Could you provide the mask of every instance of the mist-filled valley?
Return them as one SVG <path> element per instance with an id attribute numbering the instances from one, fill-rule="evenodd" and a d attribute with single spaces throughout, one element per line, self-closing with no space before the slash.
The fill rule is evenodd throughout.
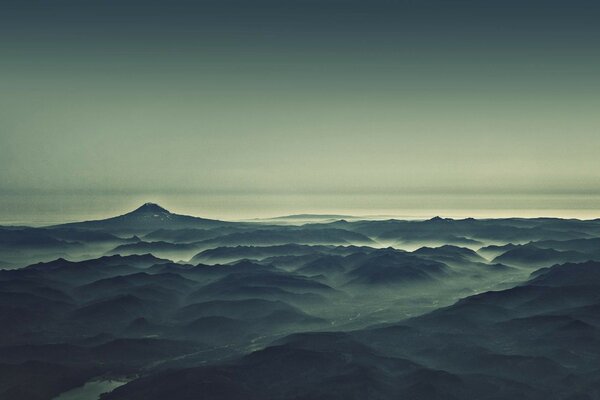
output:
<path id="1" fill-rule="evenodd" d="M 3 226 L 0 230 L 0 399 L 128 399 L 392 399 L 600 399 L 600 221 L 547 218 L 389 220 L 364 220 L 311 216 L 311 222 L 302 224 L 296 218 L 248 222 L 227 222 L 175 214 L 150 202 L 127 214 L 108 219 L 43 227 Z"/>

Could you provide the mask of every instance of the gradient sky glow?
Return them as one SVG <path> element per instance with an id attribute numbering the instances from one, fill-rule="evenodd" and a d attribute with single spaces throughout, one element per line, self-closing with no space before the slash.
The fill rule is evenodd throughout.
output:
<path id="1" fill-rule="evenodd" d="M 519 214 L 600 217 L 600 6 L 594 1 L 380 0 L 176 1 L 20 1 L 2 2 L 0 12 L 0 222 L 39 222 L 111 215 L 152 199 L 173 210 L 227 219 L 304 212 L 417 215 L 494 215 Z"/>

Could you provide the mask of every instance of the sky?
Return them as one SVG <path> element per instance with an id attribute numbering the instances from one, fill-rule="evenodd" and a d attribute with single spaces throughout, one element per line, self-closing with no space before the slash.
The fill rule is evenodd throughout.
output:
<path id="1" fill-rule="evenodd" d="M 102 0 L 52 1 L 6 0 L 0 3 L 0 223 L 45 223 L 107 216 L 126 211 L 146 201 L 155 201 L 174 211 L 218 218 L 249 218 L 308 212 L 408 216 L 562 216 L 600 218 L 600 42 L 600 5 L 593 1 L 382 0 L 174 1 Z"/>

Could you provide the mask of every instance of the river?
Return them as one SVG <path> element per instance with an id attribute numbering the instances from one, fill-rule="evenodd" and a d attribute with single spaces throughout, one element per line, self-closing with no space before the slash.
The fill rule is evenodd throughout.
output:
<path id="1" fill-rule="evenodd" d="M 96 378 L 96 379 L 89 381 L 82 386 L 74 388 L 61 394 L 52 400 L 98 400 L 101 394 L 111 391 L 118 387 L 123 385 L 129 381 L 125 380 L 100 380 Z"/>

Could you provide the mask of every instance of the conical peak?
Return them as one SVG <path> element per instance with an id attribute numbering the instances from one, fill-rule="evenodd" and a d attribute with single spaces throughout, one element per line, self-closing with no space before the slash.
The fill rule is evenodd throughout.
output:
<path id="1" fill-rule="evenodd" d="M 154 203 L 149 202 L 144 204 L 135 210 L 133 211 L 136 213 L 169 213 L 169 211 L 155 203 Z"/>

